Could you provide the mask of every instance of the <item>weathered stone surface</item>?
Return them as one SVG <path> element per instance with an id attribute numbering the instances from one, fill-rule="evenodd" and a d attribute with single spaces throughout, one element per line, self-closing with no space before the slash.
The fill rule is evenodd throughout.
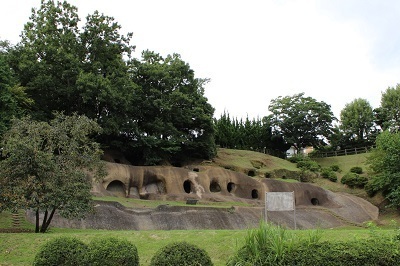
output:
<path id="1" fill-rule="evenodd" d="M 327 228 L 359 223 L 378 219 L 378 208 L 363 199 L 343 193 L 334 193 L 313 185 L 305 183 L 289 183 L 265 178 L 261 179 L 250 177 L 244 174 L 218 167 L 204 166 L 191 166 L 183 168 L 159 166 L 149 167 L 135 166 L 113 163 L 107 163 L 108 176 L 100 183 L 94 184 L 92 192 L 96 195 L 110 195 L 146 199 L 186 201 L 188 198 L 206 202 L 226 201 L 231 202 L 245 202 L 254 207 L 208 208 L 187 205 L 182 207 L 163 205 L 153 208 L 146 208 L 128 209 L 117 203 L 103 202 L 96 202 L 95 213 L 90 215 L 84 220 L 66 220 L 56 215 L 52 225 L 59 227 L 110 229 L 153 230 L 194 229 L 243 229 L 257 226 L 260 220 L 264 218 L 264 201 L 266 192 L 289 192 L 294 191 L 296 206 L 296 223 L 298 228 L 311 228 L 316 227 Z M 293 212 L 268 212 L 268 220 L 292 228 L 294 227 Z M 28 217 L 34 222 L 33 215 L 29 212 Z"/>

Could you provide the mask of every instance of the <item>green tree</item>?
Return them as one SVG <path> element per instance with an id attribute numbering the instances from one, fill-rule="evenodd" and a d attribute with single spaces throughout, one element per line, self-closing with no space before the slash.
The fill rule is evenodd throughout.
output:
<path id="1" fill-rule="evenodd" d="M 8 63 L 8 51 L 10 48 L 10 44 L 5 41 L 0 41 L 0 140 L 2 135 L 9 127 L 11 123 L 11 119 L 14 117 L 21 117 L 32 104 L 32 100 L 28 98 L 23 87 L 19 86 L 16 81 Z"/>
<path id="2" fill-rule="evenodd" d="M 215 141 L 217 145 L 224 148 L 253 150 L 261 152 L 266 152 L 275 156 L 284 157 L 286 151 L 289 147 L 279 135 L 273 135 L 269 119 L 261 119 L 259 118 L 250 120 L 247 116 L 244 122 L 241 118 L 240 122 L 237 118 L 230 118 L 229 113 L 225 112 L 218 119 L 214 119 L 214 123 L 216 131 L 215 134 Z"/>
<path id="3" fill-rule="evenodd" d="M 145 159 L 145 164 L 155 164 L 165 161 L 181 160 L 188 157 L 195 158 L 212 158 L 215 154 L 214 130 L 212 118 L 214 110 L 204 95 L 204 85 L 207 80 L 196 78 L 193 71 L 188 64 L 184 62 L 178 54 L 169 55 L 164 58 L 158 54 L 150 51 L 145 51 L 142 55 L 142 60 L 133 60 L 131 69 L 134 81 L 139 87 L 136 91 L 137 112 L 134 114 L 135 120 L 130 133 L 126 132 L 132 135 L 132 144 L 140 157 Z"/>
<path id="4" fill-rule="evenodd" d="M 293 145 L 299 152 L 301 148 L 303 148 L 309 145 L 317 148 L 321 146 L 325 145 L 325 139 L 332 133 L 332 123 L 335 119 L 333 114 L 329 105 L 322 101 L 320 102 L 310 97 L 305 97 L 303 92 L 292 96 L 279 97 L 270 101 L 269 110 L 272 114 L 267 117 L 271 124 L 276 135 L 281 135 L 287 143 Z"/>
<path id="5" fill-rule="evenodd" d="M 120 33 L 121 27 L 113 18 L 96 12 L 86 17 L 86 22 L 80 32 L 78 28 L 79 19 L 76 7 L 64 2 L 46 1 L 42 0 L 39 10 L 33 9 L 29 22 L 25 25 L 21 41 L 11 52 L 11 65 L 29 96 L 35 101 L 32 114 L 33 118 L 48 122 L 52 117 L 53 111 L 63 112 L 68 115 L 75 113 L 83 114 L 97 121 L 104 130 L 98 140 L 109 146 L 124 136 L 125 127 L 130 121 L 136 105 L 133 101 L 135 83 L 130 79 L 127 62 L 134 48 L 130 43 L 132 33 L 125 36 Z M 123 143 L 118 145 L 124 147 Z"/>
<path id="6" fill-rule="evenodd" d="M 367 192 L 371 195 L 381 190 L 392 206 L 400 207 L 400 152 L 399 154 L 400 146 L 400 133 L 398 132 L 393 133 L 387 130 L 378 135 L 376 142 L 376 147 L 372 152 L 368 159 L 368 162 L 374 174 L 366 186 Z"/>
<path id="7" fill-rule="evenodd" d="M 121 133 L 125 130 L 124 126 L 130 121 L 132 115 L 136 112 L 134 100 L 134 90 L 136 86 L 129 76 L 128 65 L 124 58 L 129 59 L 135 47 L 130 44 L 132 34 L 128 33 L 126 37 L 120 33 L 121 27 L 113 18 L 95 11 L 93 14 L 86 17 L 86 23 L 79 37 L 82 46 L 80 58 L 83 58 L 82 70 L 79 74 L 76 86 L 76 93 L 81 97 L 73 104 L 76 104 L 75 110 L 86 115 L 90 118 L 95 119 L 103 129 L 102 139 L 102 143 L 110 145 L 112 141 L 119 138 Z"/>
<path id="8" fill-rule="evenodd" d="M 25 24 L 24 29 L 21 35 L 21 40 L 11 52 L 10 58 L 11 66 L 15 72 L 18 79 L 22 86 L 26 88 L 27 95 L 35 101 L 32 114 L 33 118 L 48 121 L 52 116 L 53 110 L 64 111 L 68 114 L 73 113 L 74 103 L 78 101 L 80 95 L 75 93 L 76 81 L 80 71 L 81 57 L 81 47 L 78 37 L 79 32 L 78 27 L 79 18 L 77 12 L 77 8 L 65 2 L 46 1 L 42 0 L 39 10 L 33 9 L 30 21 Z"/>
<path id="9" fill-rule="evenodd" d="M 221 147 L 224 148 L 234 148 L 235 146 L 234 140 L 236 132 L 236 129 L 233 124 L 229 114 L 225 111 L 221 115 L 219 119 L 214 119 L 215 131 L 215 143 Z"/>
<path id="10" fill-rule="evenodd" d="M 20 209 L 32 209 L 36 214 L 36 232 L 45 232 L 49 226 L 56 209 L 61 216 L 68 218 L 81 217 L 92 209 L 91 182 L 91 176 L 98 179 L 105 174 L 100 159 L 101 151 L 98 144 L 92 141 L 88 136 L 100 131 L 98 124 L 85 116 L 56 114 L 54 119 L 50 123 L 33 121 L 28 118 L 13 121 L 11 129 L 5 134 L 2 145 L 4 158 L 0 162 L 0 210 L 7 209 L 13 211 Z M 39 212 L 43 212 L 43 218 L 40 226 L 39 222 Z"/>
<path id="11" fill-rule="evenodd" d="M 387 88 L 385 92 L 382 93 L 381 100 L 381 108 L 377 109 L 379 117 L 381 121 L 381 125 L 384 130 L 386 129 L 397 130 L 400 128 L 400 84 L 397 84 L 395 88 L 391 87 Z"/>
<path id="12" fill-rule="evenodd" d="M 368 101 L 364 99 L 358 98 L 347 104 L 345 106 L 340 113 L 341 123 L 340 129 L 343 131 L 344 135 L 348 137 L 350 141 L 353 141 L 356 146 L 360 146 L 373 144 L 375 135 L 374 132 L 376 131 L 374 127 L 374 115 L 373 110 L 371 106 Z"/>

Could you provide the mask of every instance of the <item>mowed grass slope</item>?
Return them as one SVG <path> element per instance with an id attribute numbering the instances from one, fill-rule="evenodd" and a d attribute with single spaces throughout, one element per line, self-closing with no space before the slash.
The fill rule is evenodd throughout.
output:
<path id="1" fill-rule="evenodd" d="M 262 153 L 251 151 L 245 150 L 241 150 L 227 149 L 219 148 L 217 155 L 213 160 L 213 165 L 219 166 L 236 171 L 246 173 L 250 170 L 254 170 L 258 175 L 263 176 L 267 172 L 279 169 L 286 169 L 292 171 L 298 171 L 295 164 L 289 162 L 289 161 L 276 157 Z"/>
<path id="2" fill-rule="evenodd" d="M 364 171 L 368 171 L 367 159 L 370 154 L 371 153 L 364 153 L 355 155 L 339 156 L 334 157 L 318 158 L 313 159 L 318 162 L 318 164 L 322 167 L 328 167 L 334 165 L 338 165 L 340 169 L 342 174 L 349 172 L 352 167 L 358 166 L 362 167 Z"/>

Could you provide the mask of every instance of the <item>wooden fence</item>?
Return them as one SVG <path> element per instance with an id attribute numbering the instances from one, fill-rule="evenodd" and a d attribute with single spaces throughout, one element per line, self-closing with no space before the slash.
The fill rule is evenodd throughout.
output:
<path id="1" fill-rule="evenodd" d="M 370 147 L 352 148 L 341 150 L 325 152 L 322 152 L 320 151 L 309 154 L 310 157 L 317 158 L 329 157 L 340 156 L 350 155 L 366 153 L 371 151 L 374 147 L 375 146 L 368 146 Z"/>

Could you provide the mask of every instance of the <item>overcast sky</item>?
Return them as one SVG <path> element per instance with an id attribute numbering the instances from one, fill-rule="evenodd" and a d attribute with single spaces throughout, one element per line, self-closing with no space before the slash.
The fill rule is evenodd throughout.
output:
<path id="1" fill-rule="evenodd" d="M 132 44 L 136 45 L 135 57 L 140 57 L 141 51 L 148 49 L 164 55 L 178 53 L 189 64 L 199 78 L 210 78 L 211 82 L 205 88 L 206 97 L 216 110 L 215 115 L 217 117 L 226 110 L 231 116 L 244 117 L 262 117 L 268 114 L 268 106 L 271 99 L 303 92 L 307 95 L 330 104 L 335 115 L 339 116 L 340 112 L 346 104 L 357 98 L 367 99 L 374 108 L 380 106 L 381 92 L 400 83 L 400 0 L 250 0 L 246 1 L 224 0 L 141 0 L 69 0 L 68 2 L 78 7 L 79 16 L 84 22 L 86 15 L 96 10 L 113 17 L 122 25 L 122 33 L 133 32 Z M 0 39 L 17 43 L 24 24 L 30 19 L 31 7 L 40 7 L 40 0 L 2 0 L 0 7 Z"/>

